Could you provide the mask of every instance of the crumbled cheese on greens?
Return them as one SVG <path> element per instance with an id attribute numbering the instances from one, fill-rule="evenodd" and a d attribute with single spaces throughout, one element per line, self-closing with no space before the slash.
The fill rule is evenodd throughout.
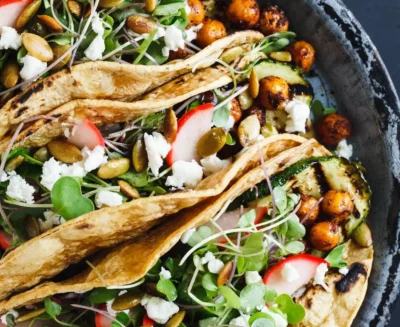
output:
<path id="1" fill-rule="evenodd" d="M 173 172 L 172 176 L 168 176 L 166 181 L 166 185 L 178 188 L 182 188 L 184 186 L 187 188 L 192 188 L 196 187 L 198 183 L 202 180 L 203 172 L 202 168 L 194 159 L 190 162 L 179 160 L 172 165 L 172 172 Z"/>
<path id="2" fill-rule="evenodd" d="M 184 244 L 187 244 L 189 241 L 192 235 L 196 232 L 196 228 L 192 228 L 194 229 L 190 229 L 186 231 L 185 231 L 181 238 L 181 242 Z"/>
<path id="3" fill-rule="evenodd" d="M 163 135 L 157 132 L 153 132 L 152 135 L 145 133 L 144 136 L 144 141 L 149 163 L 148 165 L 151 171 L 155 176 L 159 176 L 159 170 L 163 164 L 163 160 L 168 154 L 171 148 L 170 144 L 166 140 Z"/>
<path id="4" fill-rule="evenodd" d="M 34 198 L 35 188 L 27 183 L 25 179 L 18 175 L 14 172 L 9 173 L 9 184 L 7 187 L 6 194 L 11 198 L 15 200 L 31 204 L 34 202 Z"/>
<path id="5" fill-rule="evenodd" d="M 17 50 L 21 47 L 22 43 L 22 41 L 21 37 L 15 29 L 11 27 L 6 26 L 2 26 L 1 28 L 0 45 L 0 50 L 6 50 L 10 49 Z"/>
<path id="6" fill-rule="evenodd" d="M 121 205 L 123 202 L 123 198 L 120 194 L 106 190 L 101 190 L 95 194 L 95 203 L 97 208 L 101 208 L 105 206 L 111 207 Z"/>
<path id="7" fill-rule="evenodd" d="M 204 173 L 207 177 L 208 176 L 219 171 L 228 166 L 232 163 L 232 159 L 220 160 L 222 159 L 218 158 L 216 154 L 213 155 L 209 156 L 200 160 L 201 165 L 203 166 Z"/>
<path id="8" fill-rule="evenodd" d="M 327 271 L 328 273 L 328 267 L 327 263 L 322 263 L 317 267 L 316 272 L 316 274 L 314 278 L 314 285 L 320 285 L 328 292 L 329 292 L 329 288 L 327 284 L 325 282 L 325 275 Z"/>
<path id="9" fill-rule="evenodd" d="M 43 62 L 36 58 L 28 54 L 20 60 L 23 64 L 23 67 L 20 72 L 20 75 L 23 80 L 27 80 L 32 78 L 44 71 L 47 67 L 47 63 Z"/>

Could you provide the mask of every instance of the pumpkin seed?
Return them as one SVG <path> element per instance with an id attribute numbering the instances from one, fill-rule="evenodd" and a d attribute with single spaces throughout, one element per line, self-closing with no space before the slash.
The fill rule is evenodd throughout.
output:
<path id="1" fill-rule="evenodd" d="M 244 53 L 245 51 L 242 46 L 239 46 L 235 47 L 225 50 L 221 56 L 221 60 L 229 64 L 231 63 Z"/>
<path id="2" fill-rule="evenodd" d="M 24 46 L 30 55 L 44 62 L 52 61 L 54 57 L 53 52 L 50 46 L 47 41 L 43 38 L 37 35 L 30 33 L 22 33 L 22 42 Z"/>
<path id="3" fill-rule="evenodd" d="M 138 291 L 136 292 L 129 292 L 117 297 L 113 302 L 111 306 L 113 310 L 120 311 L 127 310 L 135 307 L 140 304 L 141 301 L 144 295 L 144 293 Z"/>
<path id="4" fill-rule="evenodd" d="M 217 285 L 219 286 L 223 286 L 228 281 L 232 271 L 233 267 L 233 262 L 229 262 L 227 263 L 226 263 L 220 272 L 217 279 Z"/>
<path id="5" fill-rule="evenodd" d="M 175 113 L 171 108 L 167 110 L 163 125 L 164 135 L 167 141 L 171 144 L 175 141 L 177 134 L 178 130 L 178 127 L 177 118 Z"/>
<path id="6" fill-rule="evenodd" d="M 83 158 L 81 151 L 75 146 L 71 144 L 64 141 L 51 141 L 47 146 L 48 149 L 51 155 L 56 159 L 64 163 L 69 163 L 69 164 L 78 162 L 82 160 Z"/>
<path id="7" fill-rule="evenodd" d="M 122 0 L 100 0 L 99 3 L 99 7 L 104 8 L 113 8 L 118 6 L 124 1 Z"/>
<path id="8" fill-rule="evenodd" d="M 110 160 L 100 167 L 97 174 L 100 178 L 105 179 L 111 179 L 119 176 L 125 173 L 129 170 L 130 166 L 130 160 L 126 158 L 119 158 L 115 159 Z"/>
<path id="9" fill-rule="evenodd" d="M 118 180 L 118 185 L 120 186 L 120 190 L 127 196 L 131 198 L 137 199 L 140 198 L 140 195 L 136 188 L 131 185 L 127 182 L 122 180 Z"/>
<path id="10" fill-rule="evenodd" d="M 51 30 L 55 32 L 61 32 L 63 31 L 63 27 L 52 17 L 47 15 L 38 15 L 37 18 L 45 25 Z"/>
<path id="11" fill-rule="evenodd" d="M 2 83 L 4 87 L 8 89 L 13 87 L 18 83 L 19 77 L 20 67 L 17 62 L 13 61 L 10 61 L 5 64 L 2 69 L 0 78 Z"/>
<path id="12" fill-rule="evenodd" d="M 372 234 L 370 229 L 366 223 L 362 223 L 353 233 L 352 236 L 353 240 L 363 247 L 368 247 L 372 245 Z"/>
<path id="13" fill-rule="evenodd" d="M 290 52 L 285 51 L 281 51 L 279 52 L 273 52 L 269 54 L 269 57 L 275 60 L 285 62 L 290 62 L 292 61 L 292 57 Z"/>
<path id="14" fill-rule="evenodd" d="M 197 153 L 202 157 L 207 157 L 216 153 L 223 148 L 224 145 L 226 144 L 227 132 L 223 127 L 217 127 L 219 128 L 214 128 L 209 131 L 201 137 L 197 144 Z"/>
<path id="15" fill-rule="evenodd" d="M 260 85 L 257 75 L 256 71 L 253 68 L 252 70 L 249 79 L 249 90 L 250 94 L 254 99 L 258 97 L 259 93 Z"/>
<path id="16" fill-rule="evenodd" d="M 249 90 L 247 90 L 238 96 L 238 100 L 242 109 L 242 110 L 246 110 L 252 107 L 254 102 L 254 100 L 251 96 Z"/>
<path id="17" fill-rule="evenodd" d="M 142 16 L 138 15 L 135 15 L 128 17 L 126 23 L 128 28 L 134 32 L 135 32 L 139 34 L 148 34 L 150 33 L 158 27 L 155 21 L 149 18 Z"/>
<path id="18" fill-rule="evenodd" d="M 43 162 L 44 162 L 50 159 L 50 155 L 48 150 L 47 147 L 42 147 L 35 152 L 33 156 L 36 160 Z"/>
<path id="19" fill-rule="evenodd" d="M 249 145 L 255 142 L 257 138 L 260 133 L 261 128 L 259 120 L 256 114 L 249 116 L 242 121 L 239 126 L 238 131 L 238 135 L 240 144 L 244 147 Z"/>
<path id="20" fill-rule="evenodd" d="M 44 37 L 48 34 L 48 31 L 45 25 L 38 21 L 36 21 L 30 26 L 28 30 L 30 33 L 38 35 Z"/>
<path id="21" fill-rule="evenodd" d="M 145 3 L 145 10 L 149 12 L 153 12 L 157 5 L 157 0 L 146 0 Z"/>
<path id="22" fill-rule="evenodd" d="M 15 321 L 17 323 L 28 321 L 33 319 L 39 316 L 44 313 L 46 312 L 45 308 L 40 308 L 28 312 L 24 314 L 19 316 Z"/>
<path id="23" fill-rule="evenodd" d="M 73 0 L 69 0 L 67 4 L 69 11 L 74 15 L 79 17 L 81 16 L 82 8 L 78 1 Z"/>
<path id="24" fill-rule="evenodd" d="M 29 215 L 25 217 L 24 224 L 25 233 L 29 239 L 35 238 L 37 236 L 41 234 L 40 224 L 39 223 L 37 219 L 31 215 Z"/>
<path id="25" fill-rule="evenodd" d="M 62 45 L 54 44 L 52 48 L 54 55 L 54 60 L 52 61 L 56 61 L 59 58 L 72 47 L 69 45 Z M 71 52 L 63 58 L 53 69 L 55 71 L 59 70 L 65 66 L 69 61 L 72 55 L 72 52 Z"/>
<path id="26" fill-rule="evenodd" d="M 186 314 L 186 312 L 185 311 L 181 311 L 176 314 L 169 320 L 165 326 L 166 327 L 179 327 L 183 321 Z"/>
<path id="27" fill-rule="evenodd" d="M 20 166 L 24 161 L 24 157 L 21 155 L 19 155 L 9 160 L 5 166 L 4 170 L 6 171 L 4 172 L 9 172 L 14 170 Z"/>
<path id="28" fill-rule="evenodd" d="M 32 17 L 36 14 L 40 7 L 42 3 L 42 0 L 36 0 L 31 3 L 25 8 L 17 19 L 15 26 L 17 30 L 22 30 Z"/>
<path id="29" fill-rule="evenodd" d="M 153 282 L 147 282 L 143 284 L 143 288 L 145 292 L 149 294 L 155 296 L 162 297 L 165 295 L 163 294 L 157 290 L 157 284 Z"/>
<path id="30" fill-rule="evenodd" d="M 144 142 L 142 139 L 138 139 L 133 147 L 132 156 L 133 165 L 136 171 L 139 173 L 143 172 L 146 168 L 148 163 L 148 159 L 147 154 L 145 147 Z"/>
<path id="31" fill-rule="evenodd" d="M 261 133 L 265 138 L 275 135 L 279 134 L 278 133 L 277 129 L 270 123 L 268 123 L 262 127 L 261 129 Z"/>

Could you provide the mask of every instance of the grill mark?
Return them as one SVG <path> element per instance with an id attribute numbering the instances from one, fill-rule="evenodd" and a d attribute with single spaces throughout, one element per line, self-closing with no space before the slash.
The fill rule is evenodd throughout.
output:
<path id="1" fill-rule="evenodd" d="M 22 104 L 26 102 L 33 94 L 42 91 L 44 88 L 44 83 L 42 82 L 39 83 L 33 86 L 27 90 L 17 98 L 13 104 L 14 105 Z"/>
<path id="2" fill-rule="evenodd" d="M 338 281 L 335 283 L 335 287 L 338 293 L 345 293 L 350 292 L 354 284 L 359 280 L 359 276 L 362 275 L 367 278 L 367 272 L 363 264 L 357 262 L 352 264 L 349 268 L 349 272 Z"/>
<path id="3" fill-rule="evenodd" d="M 331 188 L 322 169 L 322 167 L 320 163 L 318 162 L 312 165 L 313 171 L 314 169 L 314 174 L 315 176 L 320 189 L 320 193 L 324 195 L 325 194 L 331 189 Z"/>

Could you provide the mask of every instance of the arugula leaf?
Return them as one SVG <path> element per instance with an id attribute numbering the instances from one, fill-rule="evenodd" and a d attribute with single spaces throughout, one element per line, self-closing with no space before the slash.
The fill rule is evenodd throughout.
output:
<path id="1" fill-rule="evenodd" d="M 289 324 L 297 324 L 301 322 L 304 318 L 306 314 L 305 308 L 299 304 L 295 304 L 292 299 L 288 294 L 282 294 L 275 299 L 275 304 L 279 305 L 278 306 L 277 308 L 283 313 L 287 315 L 287 320 Z"/>
<path id="2" fill-rule="evenodd" d="M 55 212 L 63 217 L 67 220 L 71 220 L 94 210 L 94 205 L 92 201 L 82 195 L 80 183 L 76 179 L 72 177 L 61 177 L 55 184 L 52 189 L 51 194 L 51 200 L 55 210 Z"/>
<path id="3" fill-rule="evenodd" d="M 62 307 L 58 304 L 56 302 L 52 301 L 50 297 L 46 297 L 48 298 L 45 298 L 44 303 L 45 309 L 47 314 L 54 319 L 55 318 L 59 315 L 60 315 L 62 311 Z"/>
<path id="4" fill-rule="evenodd" d="M 238 227 L 241 228 L 245 228 L 249 227 L 254 226 L 254 222 L 256 218 L 256 213 L 255 209 L 253 209 L 249 211 L 241 216 L 238 222 Z"/>
<path id="5" fill-rule="evenodd" d="M 226 303 L 227 306 L 231 308 L 238 309 L 240 309 L 241 305 L 241 302 L 239 296 L 230 288 L 226 286 L 220 286 L 219 289 L 219 291 L 225 299 Z"/>
<path id="6" fill-rule="evenodd" d="M 157 286 L 157 290 L 161 293 L 165 295 L 168 299 L 171 302 L 176 300 L 177 296 L 177 291 L 175 285 L 168 279 L 164 279 L 162 278 L 158 281 Z"/>
<path id="7" fill-rule="evenodd" d="M 213 116 L 213 121 L 212 119 L 213 124 L 217 127 L 224 127 L 227 123 L 229 119 L 230 115 L 230 109 L 229 105 L 231 105 L 229 103 L 225 105 L 214 111 Z"/>
<path id="8" fill-rule="evenodd" d="M 123 312 L 118 312 L 117 317 L 116 315 L 116 320 L 123 324 L 125 326 L 127 326 L 129 324 L 130 320 L 130 318 L 127 313 Z M 121 327 L 121 326 L 118 322 L 114 321 L 112 321 L 112 327 Z"/>
<path id="9" fill-rule="evenodd" d="M 183 2 L 179 2 L 177 3 L 172 3 L 164 5 L 158 5 L 153 12 L 153 15 L 156 16 L 166 16 L 173 15 L 178 13 L 180 9 L 184 9 L 185 7 L 185 3 Z"/>
<path id="10" fill-rule="evenodd" d="M 148 171 L 145 169 L 143 172 L 139 173 L 132 171 L 127 172 L 122 175 L 118 176 L 119 179 L 123 179 L 124 180 L 130 184 L 135 187 L 143 187 L 147 185 L 148 183 Z"/>
<path id="11" fill-rule="evenodd" d="M 89 297 L 89 301 L 93 304 L 99 304 L 107 302 L 117 297 L 119 291 L 117 290 L 112 290 L 105 288 L 96 288 L 90 293 Z"/>
<path id="12" fill-rule="evenodd" d="M 167 193 L 167 191 L 163 188 L 160 186 L 147 186 L 141 189 L 142 190 L 148 192 L 155 192 L 156 195 L 162 195 Z"/>
<path id="13" fill-rule="evenodd" d="M 256 283 L 253 283 L 246 286 L 240 293 L 240 300 L 242 309 L 247 313 L 251 313 L 255 311 L 257 307 L 265 305 L 265 300 L 264 298 L 266 293 L 266 289 L 265 285 L 260 282 Z"/>
<path id="14" fill-rule="evenodd" d="M 281 187 L 275 187 L 273 190 L 274 197 L 276 205 L 280 213 L 284 212 L 287 207 L 287 196 L 285 190 Z"/>
<path id="15" fill-rule="evenodd" d="M 343 254 L 346 246 L 345 242 L 344 244 L 340 245 L 335 248 L 329 253 L 325 259 L 330 265 L 330 267 L 341 268 L 347 267 L 348 265 L 347 263 L 343 261 Z"/>

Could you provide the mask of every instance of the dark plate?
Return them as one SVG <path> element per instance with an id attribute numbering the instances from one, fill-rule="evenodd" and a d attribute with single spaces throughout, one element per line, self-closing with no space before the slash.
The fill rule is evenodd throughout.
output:
<path id="1" fill-rule="evenodd" d="M 315 46 L 318 58 L 318 72 L 329 87 L 340 111 L 352 119 L 355 131 L 350 143 L 354 145 L 355 157 L 360 158 L 367 170 L 367 178 L 371 185 L 373 192 L 372 209 L 369 219 L 369 224 L 373 232 L 375 253 L 373 269 L 366 298 L 353 326 L 384 326 L 388 323 L 393 305 L 399 293 L 400 275 L 399 271 L 400 263 L 399 241 L 400 237 L 399 219 L 400 205 L 400 103 L 389 75 L 375 47 L 368 36 L 353 15 L 340 0 L 278 0 L 275 2 L 288 12 L 292 30 Z M 317 95 L 331 98 L 325 91 L 316 90 Z"/>

